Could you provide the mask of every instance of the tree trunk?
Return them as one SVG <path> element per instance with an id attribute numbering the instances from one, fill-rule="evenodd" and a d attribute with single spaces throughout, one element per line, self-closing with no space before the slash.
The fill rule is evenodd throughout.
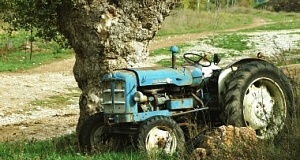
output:
<path id="1" fill-rule="evenodd" d="M 83 121 L 91 115 L 102 111 L 100 95 L 101 91 L 100 81 L 102 76 L 110 71 L 117 69 L 124 68 L 141 66 L 145 60 L 149 52 L 149 44 L 151 40 L 155 35 L 159 29 L 165 17 L 168 16 L 171 8 L 176 0 L 106 0 L 102 1 L 90 0 L 78 0 L 73 8 L 62 6 L 58 12 L 60 30 L 69 41 L 76 54 L 76 61 L 73 69 L 74 75 L 79 87 L 82 91 L 79 101 L 80 111 L 80 117 L 78 121 L 77 130 L 78 131 Z"/>

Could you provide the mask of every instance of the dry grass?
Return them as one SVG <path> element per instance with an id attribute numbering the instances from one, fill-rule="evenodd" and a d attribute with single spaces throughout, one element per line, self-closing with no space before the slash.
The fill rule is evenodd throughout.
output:
<path id="1" fill-rule="evenodd" d="M 219 10 L 208 12 L 199 12 L 191 10 L 173 10 L 169 16 L 165 20 L 160 31 L 158 32 L 158 36 L 170 35 L 175 34 L 180 34 L 191 33 L 216 30 L 214 31 L 221 30 L 236 27 L 243 26 L 251 23 L 252 19 L 251 15 L 243 14 L 243 16 L 237 13 L 233 14 L 227 13 L 223 11 L 217 11 Z"/>

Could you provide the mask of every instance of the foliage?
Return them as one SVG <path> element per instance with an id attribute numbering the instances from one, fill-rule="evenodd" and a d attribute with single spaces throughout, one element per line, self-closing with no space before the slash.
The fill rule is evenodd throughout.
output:
<path id="1" fill-rule="evenodd" d="M 62 48 L 57 42 L 53 41 L 46 41 L 37 37 L 33 42 L 31 47 L 30 36 L 30 32 L 23 30 L 19 30 L 18 32 L 14 32 L 11 34 L 4 33 L 0 34 L 0 72 L 7 71 L 12 71 L 23 70 L 36 67 L 40 65 L 65 58 L 69 58 L 74 55 L 72 50 L 67 48 Z"/>
<path id="2" fill-rule="evenodd" d="M 30 30 L 37 29 L 36 35 L 45 39 L 49 40 L 53 39 L 57 41 L 65 41 L 63 37 L 59 34 L 58 19 L 58 14 L 61 9 L 66 6 L 71 7 L 73 6 L 73 0 L 56 0 L 52 1 L 46 0 L 13 0 L 15 1 L 7 0 L 0 0 L 0 19 L 3 19 L 6 23 L 10 24 L 8 27 L 4 28 L 10 32 L 17 31 L 21 29 Z"/>
<path id="3" fill-rule="evenodd" d="M 58 48 L 56 42 L 44 42 L 39 39 L 33 43 L 33 49 L 32 58 L 30 61 L 30 46 L 27 42 L 26 37 L 21 31 L 20 34 L 16 34 L 9 36 L 9 40 L 6 40 L 5 36 L 0 35 L 0 40 L 5 43 L 3 44 L 0 43 L 0 72 L 7 71 L 15 71 L 28 69 L 36 67 L 53 61 L 69 58 L 74 55 L 72 50 L 68 49 Z"/>
<path id="4" fill-rule="evenodd" d="M 273 10 L 277 12 L 281 11 L 292 12 L 300 12 L 300 1 L 298 0 L 270 0 L 268 2 L 264 3 L 263 3 L 257 6 L 257 8 L 271 8 Z"/>
<path id="5" fill-rule="evenodd" d="M 178 3 L 178 8 L 185 9 L 189 9 L 201 11 L 205 10 L 206 11 L 214 10 L 217 8 L 227 8 L 236 6 L 240 6 L 249 7 L 253 6 L 253 5 L 255 1 L 253 0 L 180 0 L 179 5 Z"/>

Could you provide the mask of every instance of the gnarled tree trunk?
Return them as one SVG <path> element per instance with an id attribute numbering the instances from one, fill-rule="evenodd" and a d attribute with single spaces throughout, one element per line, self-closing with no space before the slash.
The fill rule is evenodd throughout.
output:
<path id="1" fill-rule="evenodd" d="M 73 69 L 75 77 L 79 87 L 82 91 L 79 102 L 80 108 L 80 116 L 77 129 L 81 127 L 82 122 L 89 116 L 102 110 L 100 97 L 101 91 L 100 85 L 101 77 L 106 73 L 115 69 L 140 66 L 145 60 L 149 52 L 149 43 L 159 29 L 164 19 L 169 13 L 171 8 L 176 0 L 87 0 L 78 0 L 73 8 L 68 8 L 61 5 L 62 12 L 58 11 L 59 15 L 59 25 L 63 34 L 70 42 L 76 53 L 76 62 Z"/>

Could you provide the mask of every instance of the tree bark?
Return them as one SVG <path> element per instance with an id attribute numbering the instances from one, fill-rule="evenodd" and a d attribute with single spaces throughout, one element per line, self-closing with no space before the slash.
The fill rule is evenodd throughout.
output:
<path id="1" fill-rule="evenodd" d="M 74 75 L 79 87 L 82 91 L 79 101 L 80 111 L 80 117 L 78 121 L 77 130 L 78 131 L 83 121 L 90 116 L 94 114 L 102 111 L 100 95 L 101 91 L 100 81 L 102 76 L 108 72 L 116 69 L 141 66 L 148 55 L 149 51 L 149 44 L 159 29 L 165 17 L 168 16 L 171 9 L 176 0 L 105 0 L 101 1 L 97 0 L 78 0 L 73 8 L 62 6 L 58 12 L 60 31 L 69 41 L 76 54 L 76 61 L 73 69 Z"/>

